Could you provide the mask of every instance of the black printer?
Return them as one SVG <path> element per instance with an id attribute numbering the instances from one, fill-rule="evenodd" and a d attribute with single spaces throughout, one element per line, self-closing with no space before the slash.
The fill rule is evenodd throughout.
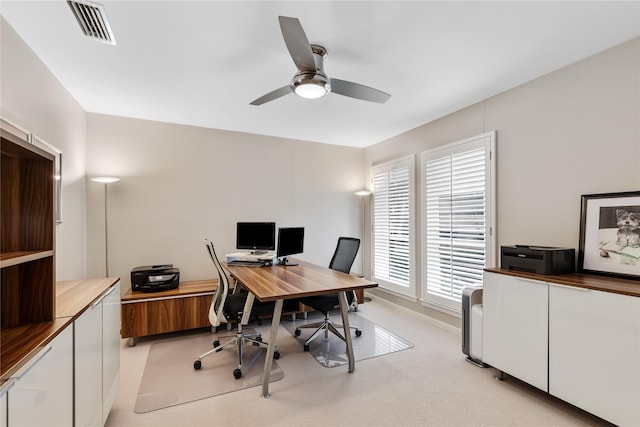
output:
<path id="1" fill-rule="evenodd" d="M 516 270 L 533 273 L 547 275 L 569 274 L 575 272 L 575 249 L 571 248 L 564 248 L 537 246 L 518 245 L 501 247 L 501 268 L 511 270 Z"/>
<path id="2" fill-rule="evenodd" d="M 131 285 L 133 291 L 154 292 L 174 289 L 179 286 L 179 279 L 180 273 L 178 268 L 174 268 L 172 264 L 141 266 L 133 268 L 131 272 Z"/>

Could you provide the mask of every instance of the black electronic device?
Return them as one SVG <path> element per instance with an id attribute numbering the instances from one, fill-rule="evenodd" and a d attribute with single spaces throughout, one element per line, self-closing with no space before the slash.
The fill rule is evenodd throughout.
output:
<path id="1" fill-rule="evenodd" d="M 291 255 L 299 254 L 303 252 L 304 244 L 304 227 L 284 227 L 278 229 L 278 243 L 276 255 L 280 265 L 287 265 L 292 266 L 298 264 L 290 263 L 288 257 Z"/>
<path id="2" fill-rule="evenodd" d="M 575 272 L 575 249 L 571 248 L 547 247 L 541 246 L 513 245 L 513 246 L 501 246 L 501 268 L 511 270 L 515 270 L 539 274 L 548 275 L 569 274 Z"/>
<path id="3" fill-rule="evenodd" d="M 172 264 L 163 264 L 161 265 L 153 265 L 136 267 L 131 270 L 131 285 L 133 291 L 150 292 L 155 292 L 173 289 L 179 287 L 179 279 L 180 273 L 178 268 L 174 268 Z"/>
<path id="4" fill-rule="evenodd" d="M 236 248 L 239 249 L 250 250 L 251 253 L 258 254 L 266 253 L 267 251 L 275 249 L 275 222 L 237 222 L 236 243 Z"/>

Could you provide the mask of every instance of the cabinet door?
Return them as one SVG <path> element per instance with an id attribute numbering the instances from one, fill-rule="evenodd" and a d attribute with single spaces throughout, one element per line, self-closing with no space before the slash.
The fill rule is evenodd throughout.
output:
<path id="1" fill-rule="evenodd" d="M 15 380 L 8 380 L 0 384 L 0 427 L 6 427 L 8 422 L 7 415 L 7 396 L 9 388 L 13 386 Z"/>
<path id="2" fill-rule="evenodd" d="M 544 282 L 526 279 L 500 274 L 485 272 L 484 278 L 483 303 L 483 361 L 496 368 L 522 380 L 542 390 L 548 390 L 548 285 Z"/>
<path id="3" fill-rule="evenodd" d="M 640 298 L 598 291 L 550 284 L 549 300 L 549 393 L 585 410 L 620 426 L 640 426 Z"/>
<path id="4" fill-rule="evenodd" d="M 67 427 L 73 425 L 73 331 L 71 327 L 67 327 L 48 345 L 26 365 L 25 369 L 21 370 L 14 385 L 8 392 L 8 426 L 28 426 Z"/>
<path id="5" fill-rule="evenodd" d="M 74 345 L 75 361 L 75 426 L 93 426 L 97 427 L 102 426 L 102 304 L 98 303 L 89 307 L 74 323 L 75 341 Z"/>
<path id="6" fill-rule="evenodd" d="M 103 405 L 102 423 L 105 423 L 116 396 L 119 386 L 120 356 L 120 285 L 118 281 L 109 291 L 102 302 L 103 306 L 102 332 L 103 342 L 103 375 L 102 388 Z"/>

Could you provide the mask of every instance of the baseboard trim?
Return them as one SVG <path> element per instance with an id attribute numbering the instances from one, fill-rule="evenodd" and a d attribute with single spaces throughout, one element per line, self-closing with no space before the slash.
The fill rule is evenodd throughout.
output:
<path id="1" fill-rule="evenodd" d="M 409 314 L 414 315 L 439 328 L 447 331 L 453 333 L 460 334 L 462 329 L 449 324 L 433 318 L 423 313 L 418 312 L 402 306 L 390 301 L 382 297 L 368 293 L 367 296 L 369 298 L 373 301 L 381 303 L 386 305 L 395 309 L 399 309 Z"/>

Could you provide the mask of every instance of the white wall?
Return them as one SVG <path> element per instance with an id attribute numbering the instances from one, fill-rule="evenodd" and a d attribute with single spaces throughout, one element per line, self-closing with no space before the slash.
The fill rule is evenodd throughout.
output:
<path id="1" fill-rule="evenodd" d="M 498 202 L 497 219 L 498 245 L 524 244 L 578 248 L 581 195 L 640 190 L 640 39 L 635 39 L 457 112 L 366 149 L 365 167 L 382 161 L 401 157 L 493 130 L 497 130 L 497 198 Z M 429 310 L 423 311 L 450 323 L 457 321 Z M 421 310 L 420 305 L 392 298 L 396 302 Z M 418 265 L 418 278 L 422 275 Z"/>
<path id="2" fill-rule="evenodd" d="M 57 280 L 104 276 L 104 186 L 89 181 L 88 177 L 109 174 L 119 175 L 123 180 L 109 187 L 110 275 L 123 277 L 123 288 L 128 287 L 130 268 L 139 265 L 172 262 L 181 268 L 182 281 L 213 277 L 202 241 L 206 237 L 214 240 L 221 253 L 233 251 L 235 244 L 235 222 L 239 220 L 273 220 L 282 226 L 306 226 L 305 259 L 325 265 L 329 262 L 339 235 L 360 236 L 361 200 L 352 193 L 363 186 L 363 150 L 259 136 L 90 114 L 86 113 L 6 22 L 1 20 L 0 116 L 61 149 L 63 153 L 63 222 L 56 227 Z M 362 260 L 358 256 L 353 271 L 362 271 Z"/>
<path id="3" fill-rule="evenodd" d="M 300 258 L 323 265 L 328 265 L 339 235 L 360 236 L 361 200 L 352 193 L 363 186 L 363 166 L 364 150 L 239 133 L 95 114 L 88 114 L 87 176 L 116 175 L 123 180 L 108 186 L 109 275 L 123 277 L 123 288 L 130 286 L 129 275 L 132 268 L 141 265 L 172 263 L 181 269 L 181 280 L 194 280 L 214 277 L 214 272 L 203 243 L 204 238 L 212 239 L 220 255 L 235 251 L 235 227 L 237 221 L 275 221 L 278 226 L 305 226 L 305 252 Z M 104 185 L 88 182 L 89 276 L 104 276 Z M 359 257 L 353 271 L 362 271 Z"/>
<path id="4" fill-rule="evenodd" d="M 86 272 L 85 165 L 86 113 L 10 26 L 4 19 L 0 16 L 0 116 L 30 132 L 61 150 L 63 154 L 62 168 L 62 197 L 63 223 L 56 225 L 56 275 L 58 280 L 70 280 L 85 277 Z"/>
<path id="5" fill-rule="evenodd" d="M 640 43 L 637 39 L 363 150 L 115 117 L 87 114 L 0 16 L 0 115 L 63 150 L 63 223 L 57 226 L 57 278 L 61 280 L 104 275 L 103 185 L 88 182 L 85 176 L 115 174 L 123 179 L 110 187 L 110 211 L 111 275 L 123 276 L 123 287 L 129 286 L 128 275 L 133 266 L 171 261 L 182 269 L 183 281 L 211 277 L 201 238 L 213 238 L 222 253 L 233 251 L 236 220 L 275 220 L 281 225 L 304 225 L 308 229 L 304 259 L 327 265 L 338 235 L 360 235 L 360 200 L 351 193 L 360 188 L 371 164 L 411 154 L 492 130 L 498 130 L 498 245 L 521 243 L 578 247 L 580 194 L 638 190 L 640 186 Z M 456 320 L 404 301 L 396 301 L 453 324 Z M 354 271 L 362 271 L 360 257 L 354 265 Z"/>

